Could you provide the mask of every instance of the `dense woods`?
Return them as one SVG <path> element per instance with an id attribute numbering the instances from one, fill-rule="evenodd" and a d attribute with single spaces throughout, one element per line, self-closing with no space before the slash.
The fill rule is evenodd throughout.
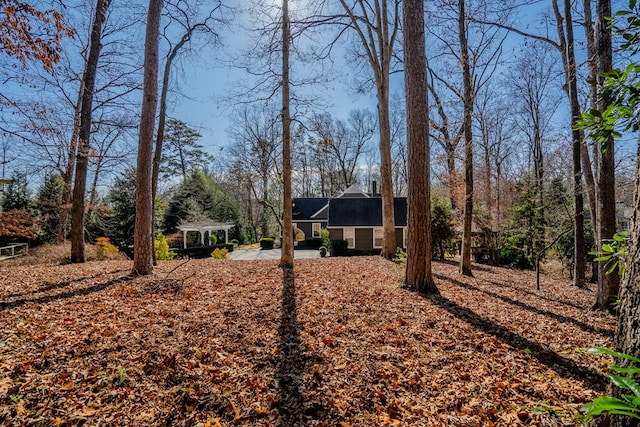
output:
<path id="1" fill-rule="evenodd" d="M 271 237 L 282 250 L 280 264 L 293 279 L 295 231 L 292 198 L 337 197 L 354 184 L 368 197 L 381 198 L 382 220 L 378 252 L 383 258 L 406 262 L 405 286 L 424 294 L 439 294 L 431 270 L 432 257 L 457 260 L 460 274 L 473 278 L 481 263 L 539 270 L 544 262 L 557 263 L 578 289 L 595 284 L 592 309 L 620 317 L 614 347 L 628 354 L 639 356 L 638 305 L 638 167 L 637 118 L 639 9 L 635 2 L 549 0 L 542 2 L 460 0 L 414 1 L 388 0 L 256 1 L 241 5 L 225 1 L 136 1 L 123 4 L 106 0 L 39 3 L 7 0 L 0 1 L 0 60 L 3 85 L 0 89 L 0 246 L 28 242 L 32 247 L 71 240 L 70 262 L 82 263 L 87 260 L 85 245 L 106 238 L 134 261 L 132 271 L 145 276 L 154 272 L 154 239 L 166 235 L 171 248 L 205 241 L 179 231 L 181 225 L 213 223 L 232 227 L 219 235 L 246 245 Z M 408 197 L 406 242 L 398 240 L 393 197 Z M 199 110 L 224 111 L 202 122 L 190 106 L 199 97 Z M 614 260 L 627 269 L 610 268 Z"/>

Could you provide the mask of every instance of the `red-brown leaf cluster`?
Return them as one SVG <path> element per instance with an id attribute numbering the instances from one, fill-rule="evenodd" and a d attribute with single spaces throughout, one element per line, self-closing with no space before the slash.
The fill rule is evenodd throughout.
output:
<path id="1" fill-rule="evenodd" d="M 24 65 L 29 60 L 39 61 L 47 71 L 51 71 L 53 64 L 58 62 L 61 49 L 60 42 L 63 37 L 73 37 L 76 33 L 75 29 L 66 27 L 63 17 L 58 11 L 52 9 L 46 10 L 41 10 L 28 3 L 17 0 L 0 0 L 0 52 L 15 58 Z"/>
<path id="2" fill-rule="evenodd" d="M 591 346 L 611 346 L 614 319 L 588 310 L 594 292 L 572 287 L 568 281 L 543 276 L 542 291 L 536 291 L 533 273 L 475 265 L 475 278 L 462 277 L 454 264 L 436 263 L 435 277 L 442 296 L 428 298 L 401 288 L 403 269 L 378 257 L 296 260 L 295 273 L 283 272 L 274 261 L 201 260 L 160 262 L 153 277 L 130 277 L 131 262 L 111 261 L 62 266 L 0 267 L 0 419 L 7 425 L 56 425 L 317 426 L 517 426 L 573 426 L 582 424 L 577 408 L 604 391 L 607 358 L 584 353 Z"/>
<path id="3" fill-rule="evenodd" d="M 38 235 L 39 226 L 36 222 L 34 215 L 30 212 L 25 210 L 0 211 L 0 237 L 14 237 L 29 240 L 35 239 Z"/>

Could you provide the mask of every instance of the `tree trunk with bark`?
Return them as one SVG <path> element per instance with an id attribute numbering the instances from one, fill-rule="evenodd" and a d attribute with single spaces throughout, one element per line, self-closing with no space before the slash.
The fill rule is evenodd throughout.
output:
<path id="1" fill-rule="evenodd" d="M 384 240 L 381 255 L 388 259 L 394 258 L 396 250 L 394 208 L 394 201 L 391 152 L 391 138 L 389 114 L 389 75 L 387 70 L 382 86 L 381 84 L 378 91 L 378 105 L 380 129 L 381 136 L 379 146 L 381 157 L 381 165 L 380 169 L 381 179 L 381 190 Z"/>
<path id="2" fill-rule="evenodd" d="M 289 83 L 289 60 L 290 38 L 288 0 L 283 0 L 282 17 L 282 109 L 283 145 L 282 150 L 283 156 L 282 160 L 283 164 L 283 215 L 281 251 L 280 267 L 284 268 L 294 268 L 294 259 L 292 210 L 291 155 L 291 127 L 290 106 Z"/>
<path id="3" fill-rule="evenodd" d="M 618 327 L 616 333 L 616 351 L 628 354 L 640 358 L 640 169 L 637 169 L 635 182 L 634 213 L 630 235 L 629 252 L 621 285 Z M 638 420 L 628 417 L 614 416 L 611 423 L 615 427 L 632 427 L 638 425 Z M 629 365 L 629 361 L 625 359 L 618 359 L 615 364 L 625 367 Z M 612 390 L 614 396 L 621 397 L 621 389 Z"/>
<path id="4" fill-rule="evenodd" d="M 458 26 L 461 56 L 461 63 L 463 75 L 463 83 L 464 93 L 463 97 L 464 111 L 463 121 L 465 145 L 464 147 L 465 155 L 464 170 L 465 168 L 465 195 L 462 246 L 460 264 L 460 273 L 468 276 L 472 276 L 471 263 L 472 226 L 473 218 L 473 151 L 472 128 L 473 100 L 473 83 L 471 78 L 466 27 L 466 18 L 464 0 L 459 0 Z"/>
<path id="5" fill-rule="evenodd" d="M 80 123 L 80 117 L 84 92 L 84 82 L 81 81 L 76 104 L 74 111 L 74 121 L 71 139 L 67 152 L 67 160 L 65 169 L 61 175 L 63 182 L 63 193 L 61 198 L 60 215 L 56 239 L 56 244 L 61 244 L 66 240 L 68 216 L 72 199 L 72 187 L 76 162 L 78 143 L 78 138 Z"/>
<path id="6" fill-rule="evenodd" d="M 567 92 L 570 103 L 572 134 L 572 147 L 574 199 L 574 211 L 573 215 L 574 231 L 574 262 L 573 281 L 575 286 L 585 287 L 584 224 L 584 204 L 582 178 L 582 161 L 581 157 L 582 133 L 576 129 L 576 125 L 581 116 L 581 110 L 578 98 L 576 63 L 575 59 L 572 14 L 570 0 L 564 0 L 564 19 L 561 14 L 556 0 L 551 0 L 556 20 L 557 28 L 564 66 Z"/>
<path id="7" fill-rule="evenodd" d="M 587 52 L 588 75 L 587 80 L 590 86 L 590 102 L 592 110 L 597 108 L 597 85 L 596 78 L 597 72 L 595 39 L 591 6 L 593 0 L 583 0 L 583 14 Z M 583 175 L 585 178 L 589 207 L 592 218 L 592 223 L 595 224 L 597 215 L 595 181 L 590 156 L 583 129 L 581 132 L 581 151 Z"/>
<path id="8" fill-rule="evenodd" d="M 405 83 L 408 156 L 408 238 L 405 283 L 410 289 L 426 294 L 439 294 L 432 276 L 431 261 L 431 228 L 429 131 L 426 72 L 427 62 L 425 51 L 424 16 L 424 2 L 420 0 L 404 0 L 403 7 Z"/>
<path id="9" fill-rule="evenodd" d="M 596 191 L 597 211 L 596 223 L 594 228 L 596 235 L 596 245 L 599 250 L 606 239 L 611 239 L 616 231 L 615 204 L 615 171 L 614 140 L 611 136 L 597 151 Z M 612 35 L 606 19 L 612 15 L 611 0 L 596 0 L 596 28 L 597 80 L 601 89 L 604 78 L 604 74 L 612 69 Z M 594 309 L 609 311 L 613 313 L 615 309 L 614 304 L 618 298 L 619 286 L 619 277 L 616 271 L 606 275 L 606 269 L 598 268 L 598 284 Z M 600 90 L 597 105 L 599 111 L 604 111 L 611 102 L 610 93 Z"/>
<path id="10" fill-rule="evenodd" d="M 160 26 L 163 0 L 149 0 L 145 41 L 143 98 L 141 110 L 136 174 L 136 210 L 134 236 L 134 261 L 133 272 L 142 275 L 148 275 L 153 273 L 153 198 L 152 194 L 153 154 L 153 148 L 155 124 L 155 117 L 158 99 L 158 75 Z"/>
<path id="11" fill-rule="evenodd" d="M 381 163 L 380 170 L 384 241 L 381 255 L 389 259 L 393 257 L 396 251 L 393 185 L 391 151 L 391 126 L 389 110 L 389 81 L 391 61 L 396 40 L 399 29 L 399 1 L 375 0 L 356 0 L 353 7 L 347 5 L 345 0 L 340 1 L 350 21 L 351 26 L 360 40 L 366 56 L 372 68 L 377 94 L 377 103 L 380 137 L 379 146 Z M 392 23 L 390 19 L 389 3 L 394 9 L 391 13 Z M 362 15 L 358 15 L 354 9 L 358 9 Z"/>
<path id="12" fill-rule="evenodd" d="M 85 262 L 84 222 L 85 214 L 85 197 L 89 155 L 92 114 L 92 105 L 98 64 L 101 48 L 101 39 L 103 25 L 106 19 L 106 11 L 109 5 L 109 0 L 97 0 L 95 14 L 90 39 L 89 53 L 85 67 L 82 82 L 83 87 L 80 114 L 80 124 L 78 132 L 78 148 L 77 153 L 75 179 L 72 198 L 73 202 L 71 216 L 71 261 L 75 263 Z"/>

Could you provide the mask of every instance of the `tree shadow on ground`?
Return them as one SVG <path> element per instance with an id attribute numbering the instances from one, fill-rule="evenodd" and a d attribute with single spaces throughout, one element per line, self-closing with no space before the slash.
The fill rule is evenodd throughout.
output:
<path id="1" fill-rule="evenodd" d="M 0 311 L 18 307 L 31 303 L 40 304 L 44 304 L 59 300 L 82 296 L 101 291 L 110 287 L 118 283 L 124 282 L 132 279 L 136 276 L 128 274 L 103 283 L 98 283 L 91 286 L 62 292 L 52 295 L 45 295 L 38 297 L 20 299 L 12 301 L 4 301 L 0 302 Z M 69 286 L 72 282 L 80 282 L 78 280 L 67 282 L 61 282 L 57 285 L 52 285 L 50 289 L 56 289 Z"/>
<path id="2" fill-rule="evenodd" d="M 305 369 L 305 362 L 301 342 L 297 311 L 295 278 L 293 269 L 284 267 L 280 326 L 278 330 L 280 340 L 279 345 L 279 356 L 277 370 L 277 378 L 279 399 L 276 404 L 280 413 L 282 425 L 289 426 L 305 426 L 303 384 L 302 376 Z"/>
<path id="3" fill-rule="evenodd" d="M 516 349 L 527 349 L 530 355 L 540 362 L 564 377 L 584 383 L 594 390 L 600 392 L 605 391 L 608 381 L 606 377 L 598 371 L 579 365 L 573 360 L 562 356 L 555 352 L 545 348 L 540 344 L 525 338 L 513 332 L 507 328 L 479 315 L 467 308 L 459 305 L 443 296 L 425 296 L 437 306 L 446 310 L 454 316 L 479 330 L 493 336 L 500 341 Z"/>
<path id="4" fill-rule="evenodd" d="M 113 271 L 109 271 L 87 276 L 71 279 L 73 280 L 59 281 L 51 282 L 45 281 L 42 286 L 34 289 L 25 290 L 24 292 L 19 292 L 6 295 L 5 298 L 9 299 L 14 298 L 25 297 L 29 295 L 46 292 L 67 287 L 75 283 L 79 283 L 88 280 L 95 279 L 102 276 L 113 274 L 121 273 L 129 270 L 115 270 Z"/>
<path id="5" fill-rule="evenodd" d="M 516 300 L 507 297 L 494 292 L 482 289 L 472 285 L 452 278 L 434 274 L 434 276 L 441 280 L 445 281 L 472 291 L 481 292 L 490 296 L 527 311 L 550 318 L 561 323 L 572 323 L 577 327 L 587 332 L 598 334 L 605 337 L 612 338 L 614 334 L 612 330 L 601 329 L 597 328 L 592 325 L 576 319 L 558 314 L 547 310 L 543 310 Z"/>

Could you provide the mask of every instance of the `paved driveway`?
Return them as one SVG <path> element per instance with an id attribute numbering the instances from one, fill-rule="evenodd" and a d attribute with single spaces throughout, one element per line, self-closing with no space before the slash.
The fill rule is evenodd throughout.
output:
<path id="1" fill-rule="evenodd" d="M 228 254 L 230 259 L 247 260 L 266 259 L 270 260 L 281 259 L 281 250 L 279 249 L 264 250 L 260 249 L 236 249 Z M 313 258 L 320 258 L 320 254 L 318 250 L 302 249 L 296 249 L 294 252 L 294 259 Z"/>

